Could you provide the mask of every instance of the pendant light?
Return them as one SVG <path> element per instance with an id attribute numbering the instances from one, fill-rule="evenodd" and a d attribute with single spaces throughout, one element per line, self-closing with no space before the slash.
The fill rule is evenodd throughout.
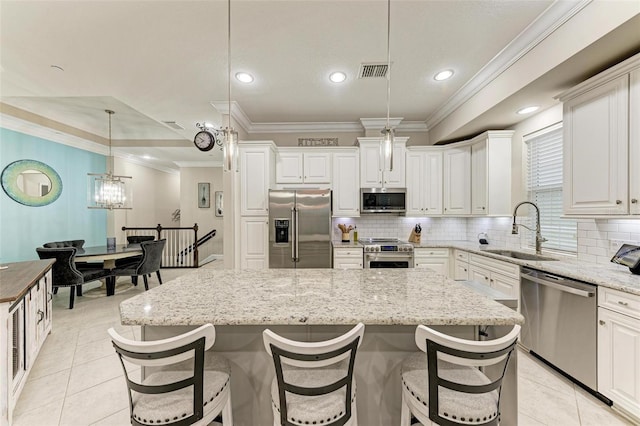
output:
<path id="1" fill-rule="evenodd" d="M 225 140 L 224 143 L 224 155 L 225 171 L 231 171 L 235 169 L 235 164 L 237 153 L 238 134 L 231 125 L 231 83 L 232 79 L 231 72 L 231 0 L 228 0 L 228 126 L 223 131 Z"/>
<path id="2" fill-rule="evenodd" d="M 390 84 L 391 64 L 390 57 L 390 0 L 388 0 L 387 15 L 387 105 L 386 126 L 381 132 L 383 136 L 381 140 L 381 149 L 383 156 L 383 169 L 386 169 L 388 163 L 389 166 L 388 171 L 393 171 L 393 159 L 394 137 L 394 131 L 390 126 L 389 120 L 390 112 L 390 97 L 391 93 Z"/>
<path id="3" fill-rule="evenodd" d="M 111 121 L 114 111 L 110 110 L 104 110 L 108 114 L 109 132 L 109 155 L 107 159 L 107 174 L 100 174 L 88 173 L 87 198 L 88 208 L 93 209 L 106 209 L 110 210 L 117 209 L 132 209 L 131 176 L 118 176 L 113 174 L 114 163 L 114 159 L 112 155 L 112 131 Z"/>

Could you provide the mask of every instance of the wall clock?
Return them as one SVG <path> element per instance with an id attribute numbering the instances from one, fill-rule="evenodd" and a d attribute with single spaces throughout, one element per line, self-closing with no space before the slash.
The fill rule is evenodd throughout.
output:
<path id="1" fill-rule="evenodd" d="M 216 137 L 212 132 L 205 130 L 201 130 L 195 135 L 194 139 L 194 143 L 196 147 L 200 150 L 205 152 L 211 150 L 217 142 Z"/>

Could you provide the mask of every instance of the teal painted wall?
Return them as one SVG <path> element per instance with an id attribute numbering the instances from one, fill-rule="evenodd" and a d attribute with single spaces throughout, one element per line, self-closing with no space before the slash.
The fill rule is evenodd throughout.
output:
<path id="1" fill-rule="evenodd" d="M 35 249 L 50 241 L 85 239 L 85 246 L 102 245 L 106 244 L 107 215 L 105 210 L 91 210 L 86 207 L 87 189 L 87 173 L 101 173 L 106 171 L 106 156 L 78 149 L 14 131 L 0 128 L 0 171 L 15 160 L 28 159 L 40 161 L 52 167 L 60 175 L 62 182 L 62 193 L 56 201 L 46 206 L 38 207 L 31 207 L 20 204 L 9 198 L 4 191 L 0 191 L 0 264 L 4 263 L 38 259 Z"/>

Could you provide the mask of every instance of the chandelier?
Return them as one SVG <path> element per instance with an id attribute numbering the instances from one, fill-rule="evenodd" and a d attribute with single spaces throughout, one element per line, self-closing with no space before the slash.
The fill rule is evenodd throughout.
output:
<path id="1" fill-rule="evenodd" d="M 113 174 L 113 168 L 114 160 L 112 154 L 111 123 L 111 118 L 114 113 L 112 110 L 104 110 L 108 114 L 109 122 L 109 155 L 107 159 L 108 171 L 104 174 L 88 173 L 87 198 L 88 208 L 93 209 L 106 209 L 110 210 L 117 209 L 132 209 L 131 176 L 119 176 Z"/>

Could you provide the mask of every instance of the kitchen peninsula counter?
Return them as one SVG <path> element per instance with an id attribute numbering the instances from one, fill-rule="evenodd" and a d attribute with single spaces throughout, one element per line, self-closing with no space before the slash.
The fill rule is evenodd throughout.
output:
<path id="1" fill-rule="evenodd" d="M 491 336 L 505 335 L 515 324 L 521 324 L 524 319 L 520 314 L 464 286 L 433 271 L 413 269 L 369 269 L 353 270 L 319 269 L 217 270 L 202 268 L 122 302 L 120 306 L 121 320 L 124 325 L 142 325 L 141 340 L 155 340 L 177 335 L 205 323 L 212 323 L 216 329 L 216 340 L 212 350 L 226 357 L 232 363 L 231 388 L 234 424 L 238 426 L 256 426 L 273 424 L 271 407 L 270 388 L 274 372 L 273 362 L 264 349 L 261 333 L 267 328 L 290 339 L 305 341 L 319 341 L 337 337 L 361 321 L 366 325 L 364 337 L 358 351 L 355 370 L 358 392 L 357 400 L 359 425 L 382 426 L 399 423 L 401 399 L 400 366 L 404 358 L 417 351 L 414 337 L 417 324 L 426 324 L 451 335 L 471 339 L 478 338 L 480 325 Z M 505 379 L 501 409 L 503 426 L 517 425 L 517 354 L 514 352 Z"/>

